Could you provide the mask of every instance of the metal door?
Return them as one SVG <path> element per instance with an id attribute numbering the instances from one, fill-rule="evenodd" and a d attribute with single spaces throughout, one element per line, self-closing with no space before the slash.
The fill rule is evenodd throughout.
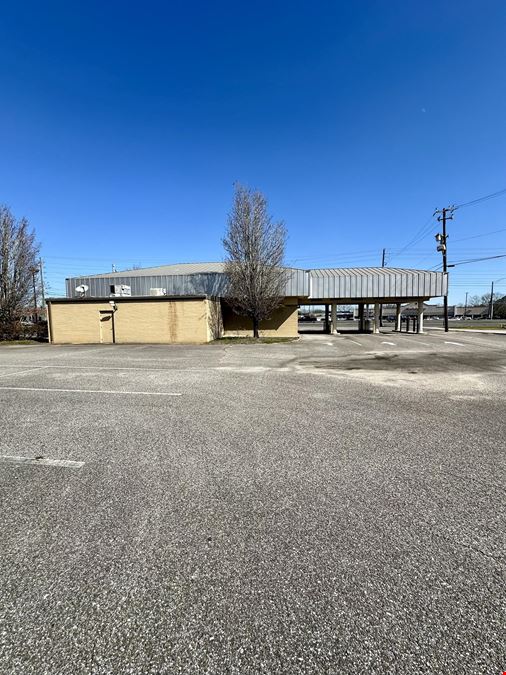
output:
<path id="1" fill-rule="evenodd" d="M 100 343 L 107 344 L 111 344 L 115 342 L 114 329 L 114 313 L 111 311 L 100 311 L 99 315 L 100 327 Z"/>

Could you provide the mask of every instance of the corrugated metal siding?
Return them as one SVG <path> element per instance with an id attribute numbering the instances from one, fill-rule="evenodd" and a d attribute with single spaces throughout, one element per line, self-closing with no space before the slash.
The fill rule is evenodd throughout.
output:
<path id="1" fill-rule="evenodd" d="M 108 297 L 110 293 L 110 286 L 123 284 L 131 287 L 132 296 L 149 296 L 151 288 L 165 288 L 168 295 L 198 295 L 221 296 L 225 290 L 226 280 L 222 274 L 216 273 L 212 274 L 175 275 L 143 276 L 113 275 L 106 277 L 75 277 L 67 280 L 67 297 L 76 297 L 75 288 L 83 283 L 90 288 L 86 295 L 90 297 Z"/>
<path id="2" fill-rule="evenodd" d="M 382 268 L 324 269 L 307 271 L 288 267 L 286 274 L 285 296 L 314 299 L 339 299 L 344 300 L 393 298 L 439 297 L 445 294 L 447 287 L 447 280 L 442 273 L 417 270 Z M 211 273 L 156 275 L 132 275 L 121 273 L 101 277 L 95 276 L 70 278 L 66 280 L 67 297 L 76 297 L 75 289 L 78 285 L 85 284 L 89 287 L 88 297 L 108 297 L 110 293 L 110 286 L 124 284 L 131 287 L 132 296 L 149 296 L 151 288 L 165 288 L 168 295 L 196 295 L 223 296 L 226 292 L 226 277 L 220 273 Z"/>
<path id="3" fill-rule="evenodd" d="M 87 297 L 108 297 L 110 293 L 110 286 L 123 284 L 131 287 L 132 296 L 145 296 L 150 295 L 150 288 L 165 288 L 168 295 L 197 295 L 206 294 L 210 296 L 221 296 L 225 294 L 226 288 L 226 278 L 223 274 L 217 273 L 199 274 L 132 276 L 124 274 L 111 274 L 106 277 L 77 277 L 66 280 L 66 287 L 67 297 L 76 297 L 75 287 L 84 284 L 89 287 Z M 304 270 L 292 269 L 286 269 L 285 295 L 291 297 L 308 296 L 308 275 Z"/>
<path id="4" fill-rule="evenodd" d="M 383 298 L 437 297 L 445 294 L 447 281 L 442 273 L 415 270 L 377 269 L 364 269 L 359 268 L 346 270 L 341 269 L 331 270 L 311 270 L 311 299 L 337 299 L 348 300 L 368 298 L 374 299 Z"/>
<path id="5" fill-rule="evenodd" d="M 286 286 L 285 295 L 288 297 L 304 297 L 309 295 L 309 278 L 307 272 L 301 269 L 286 269 Z"/>

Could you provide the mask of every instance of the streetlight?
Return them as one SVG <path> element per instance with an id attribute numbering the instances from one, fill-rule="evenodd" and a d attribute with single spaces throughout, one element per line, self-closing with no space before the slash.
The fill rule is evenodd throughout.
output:
<path id="1" fill-rule="evenodd" d="M 491 282 L 491 289 L 489 307 L 489 319 L 491 320 L 493 319 L 494 299 L 494 284 L 496 284 L 506 279 L 506 277 L 504 277 L 497 280 Z"/>

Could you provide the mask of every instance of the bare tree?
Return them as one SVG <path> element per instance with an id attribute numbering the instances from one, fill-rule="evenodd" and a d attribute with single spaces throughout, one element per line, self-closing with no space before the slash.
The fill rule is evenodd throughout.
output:
<path id="1" fill-rule="evenodd" d="M 484 303 L 482 301 L 482 296 L 476 295 L 470 295 L 469 297 L 468 295 L 467 306 L 470 307 L 475 307 L 479 306 Z M 462 302 L 461 305 L 464 306 L 465 302 Z"/>
<path id="2" fill-rule="evenodd" d="M 228 280 L 227 299 L 235 313 L 251 318 L 254 338 L 259 337 L 259 322 L 270 317 L 275 309 L 280 306 L 285 294 L 285 281 L 286 275 L 283 265 L 286 240 L 286 228 L 282 222 L 273 222 L 267 211 L 267 202 L 263 194 L 237 184 L 235 188 L 234 204 L 228 219 L 228 226 L 223 242 L 226 253 L 225 270 Z"/>
<path id="3" fill-rule="evenodd" d="M 0 206 L 0 336 L 11 337 L 17 337 L 20 332 L 20 319 L 24 311 L 34 305 L 34 296 L 37 292 L 38 283 L 37 279 L 39 247 L 36 241 L 34 232 L 30 230 L 28 221 L 23 218 L 17 222 L 7 206 Z"/>

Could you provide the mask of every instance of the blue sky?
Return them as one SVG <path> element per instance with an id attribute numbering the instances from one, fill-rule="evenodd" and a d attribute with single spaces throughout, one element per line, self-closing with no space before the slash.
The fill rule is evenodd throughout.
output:
<path id="1" fill-rule="evenodd" d="M 379 265 L 383 246 L 390 266 L 431 268 L 439 263 L 430 218 L 435 208 L 467 201 L 506 187 L 506 89 L 503 82 L 506 63 L 506 4 L 502 1 L 350 1 L 162 2 L 3 2 L 0 26 L 0 71 L 2 98 L 0 109 L 0 197 L 18 216 L 26 215 L 38 232 L 52 293 L 63 294 L 65 276 L 131 266 L 222 259 L 221 240 L 235 180 L 260 189 L 268 196 L 272 215 L 285 221 L 289 232 L 287 262 L 302 267 Z M 506 196 L 458 210 L 450 224 L 449 261 L 506 253 Z M 454 268 L 450 302 L 461 301 L 466 293 L 486 293 L 491 280 L 506 276 L 506 259 Z M 425 225 L 426 235 L 403 250 Z"/>

